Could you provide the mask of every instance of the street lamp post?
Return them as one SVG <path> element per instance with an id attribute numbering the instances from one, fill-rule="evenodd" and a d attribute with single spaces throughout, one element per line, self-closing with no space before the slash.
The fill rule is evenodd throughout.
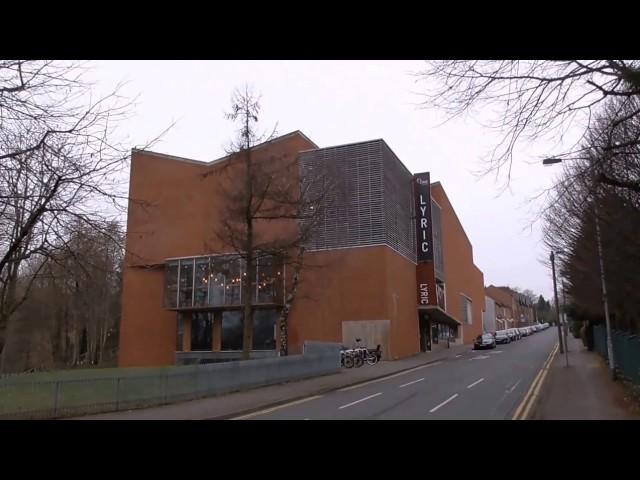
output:
<path id="1" fill-rule="evenodd" d="M 616 376 L 614 356 L 612 340 L 610 320 L 604 266 L 602 250 L 597 201 L 594 201 L 594 210 L 596 233 L 596 239 L 600 268 L 600 276 L 602 292 L 602 299 L 605 318 L 605 322 L 607 347 L 607 352 L 611 377 L 615 380 Z M 550 165 L 563 162 L 563 159 L 553 158 L 548 158 L 543 160 L 543 165 Z M 554 276 L 554 283 L 555 281 L 555 274 Z"/>

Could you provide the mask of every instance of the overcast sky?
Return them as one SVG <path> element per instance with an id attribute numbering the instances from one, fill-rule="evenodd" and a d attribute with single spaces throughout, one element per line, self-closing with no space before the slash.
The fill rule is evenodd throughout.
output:
<path id="1" fill-rule="evenodd" d="M 474 174 L 482 165 L 482 159 L 500 136 L 471 119 L 460 119 L 438 126 L 445 118 L 442 112 L 425 110 L 418 107 L 421 85 L 411 73 L 424 67 L 421 61 L 105 61 L 94 63 L 91 75 L 97 82 L 97 90 L 105 92 L 123 80 L 128 82 L 122 92 L 128 96 L 138 96 L 132 117 L 122 124 L 121 129 L 134 145 L 142 145 L 174 122 L 178 122 L 152 150 L 205 161 L 221 157 L 235 129 L 222 115 L 228 110 L 232 90 L 247 83 L 262 94 L 262 125 L 269 130 L 277 121 L 280 134 L 300 130 L 320 147 L 383 138 L 412 173 L 430 171 L 432 181 L 441 181 L 473 246 L 475 264 L 484 272 L 485 284 L 506 285 L 528 288 L 548 298 L 552 290 L 550 273 L 540 260 L 548 255 L 541 242 L 540 224 L 530 226 L 539 203 L 530 201 L 532 197 L 550 184 L 555 174 L 552 167 L 542 168 L 540 157 L 553 147 L 548 144 L 527 145 L 518 150 L 509 190 L 501 194 L 494 176 L 480 178 Z"/>

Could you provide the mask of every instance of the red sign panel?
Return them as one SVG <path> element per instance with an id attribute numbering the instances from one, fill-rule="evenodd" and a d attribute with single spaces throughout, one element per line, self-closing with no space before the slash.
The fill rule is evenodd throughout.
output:
<path id="1" fill-rule="evenodd" d="M 421 263 L 416 266 L 416 277 L 418 292 L 418 305 L 424 306 L 429 305 L 438 305 L 436 287 L 435 274 L 434 267 L 432 262 L 428 262 L 426 263 Z"/>

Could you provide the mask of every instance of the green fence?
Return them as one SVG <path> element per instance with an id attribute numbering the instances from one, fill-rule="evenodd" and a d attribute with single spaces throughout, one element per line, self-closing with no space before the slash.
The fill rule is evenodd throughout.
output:
<path id="1" fill-rule="evenodd" d="M 612 330 L 612 343 L 614 360 L 614 364 L 618 374 L 624 377 L 635 385 L 640 385 L 640 336 L 636 335 L 631 335 L 620 331 Z M 606 335 L 606 329 L 602 326 L 594 326 L 594 349 L 609 362 L 608 357 Z"/>
<path id="2" fill-rule="evenodd" d="M 0 377 L 0 419 L 48 419 L 155 406 L 175 402 L 223 394 L 240 390 L 339 372 L 340 368 L 339 344 L 310 345 L 303 355 L 298 355 L 200 365 L 158 368 L 122 368 L 67 371 L 28 374 Z"/>

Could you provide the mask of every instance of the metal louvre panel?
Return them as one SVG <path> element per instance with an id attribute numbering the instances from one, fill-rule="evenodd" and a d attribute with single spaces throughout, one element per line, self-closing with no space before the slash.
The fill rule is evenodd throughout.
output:
<path id="1" fill-rule="evenodd" d="M 433 200 L 431 201 L 432 215 L 433 243 L 434 243 L 434 266 L 436 277 L 442 280 L 445 280 L 444 271 L 444 263 L 442 251 L 442 238 L 441 215 L 441 209 Z"/>
<path id="2" fill-rule="evenodd" d="M 415 262 L 415 243 L 412 218 L 413 202 L 411 187 L 412 176 L 381 139 L 373 141 L 302 152 L 299 156 L 300 168 L 303 176 L 314 170 L 321 171 L 322 165 L 331 165 L 331 174 L 337 176 L 338 188 L 325 198 L 324 214 L 308 244 L 309 250 L 320 250 L 385 244 Z M 313 195 L 322 191 L 323 181 L 314 177 L 309 190 Z"/>
<path id="3" fill-rule="evenodd" d="M 413 218 L 414 201 L 412 187 L 412 175 L 388 146 L 384 144 L 383 150 L 384 182 L 385 224 L 387 244 L 411 260 L 416 262 L 415 229 Z"/>
<path id="4" fill-rule="evenodd" d="M 367 143 L 329 148 L 300 154 L 300 162 L 303 172 L 315 167 L 321 162 L 332 163 L 332 169 L 340 178 L 338 188 L 327 197 L 324 217 L 310 242 L 309 249 L 322 249 L 341 248 L 349 246 L 362 246 L 384 243 L 383 206 L 382 170 L 380 148 L 375 142 Z"/>

